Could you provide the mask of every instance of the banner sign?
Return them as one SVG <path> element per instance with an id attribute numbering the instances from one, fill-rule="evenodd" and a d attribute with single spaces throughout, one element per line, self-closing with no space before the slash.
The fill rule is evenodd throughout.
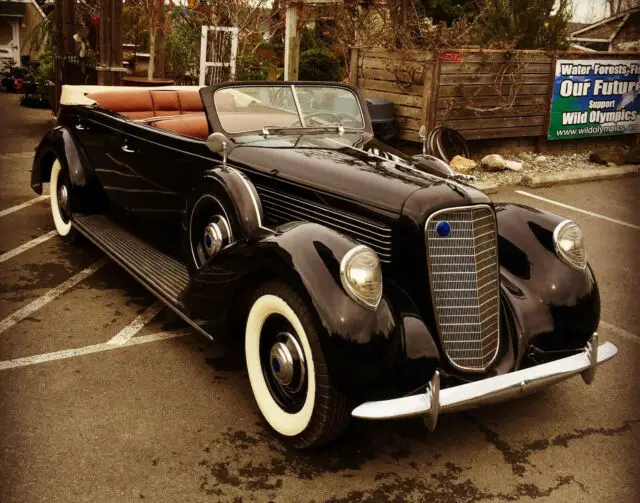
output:
<path id="1" fill-rule="evenodd" d="M 552 95 L 548 139 L 564 139 L 611 135 L 640 133 L 640 60 L 612 60 L 608 59 L 578 60 L 557 60 Z"/>

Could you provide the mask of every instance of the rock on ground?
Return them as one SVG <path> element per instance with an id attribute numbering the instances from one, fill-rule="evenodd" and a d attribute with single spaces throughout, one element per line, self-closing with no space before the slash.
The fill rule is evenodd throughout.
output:
<path id="1" fill-rule="evenodd" d="M 482 158 L 480 162 L 483 169 L 487 171 L 501 171 L 506 169 L 506 164 L 504 159 L 500 155 L 496 154 L 491 154 Z"/>
<path id="2" fill-rule="evenodd" d="M 625 163 L 625 152 L 623 148 L 619 146 L 613 146 L 609 147 L 603 147 L 595 149 L 591 154 L 589 158 L 591 162 L 607 166 L 609 162 L 617 165 L 621 165 Z"/>
<path id="3" fill-rule="evenodd" d="M 505 163 L 505 167 L 510 170 L 513 171 L 522 171 L 524 165 L 520 162 L 512 160 L 506 160 Z"/>
<path id="4" fill-rule="evenodd" d="M 459 155 L 457 155 L 451 160 L 450 165 L 456 172 L 464 174 L 471 174 L 474 170 L 478 163 L 472 160 Z"/>

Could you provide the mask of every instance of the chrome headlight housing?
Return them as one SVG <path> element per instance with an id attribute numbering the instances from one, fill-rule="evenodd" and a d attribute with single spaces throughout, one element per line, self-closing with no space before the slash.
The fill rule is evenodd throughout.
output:
<path id="1" fill-rule="evenodd" d="M 582 270 L 586 269 L 586 255 L 583 242 L 583 235 L 579 226 L 574 221 L 566 220 L 557 225 L 553 234 L 554 247 L 557 254 L 564 262 L 577 269 Z"/>
<path id="2" fill-rule="evenodd" d="M 346 253 L 341 262 L 340 269 L 341 282 L 344 289 L 351 298 L 366 308 L 376 310 L 382 298 L 382 274 L 380 262 L 376 253 L 370 248 L 364 245 L 360 245 L 353 248 Z"/>

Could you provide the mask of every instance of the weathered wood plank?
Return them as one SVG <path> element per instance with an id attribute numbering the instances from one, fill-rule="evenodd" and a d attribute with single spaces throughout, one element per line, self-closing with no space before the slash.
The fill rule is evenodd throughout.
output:
<path id="1" fill-rule="evenodd" d="M 552 58 L 551 55 L 540 54 L 514 53 L 500 53 L 482 52 L 468 53 L 462 52 L 462 63 L 458 63 L 456 64 L 475 63 L 514 62 L 521 63 L 525 62 L 532 63 L 549 63 Z M 457 51 L 449 51 L 453 53 Z"/>
<path id="2" fill-rule="evenodd" d="M 479 84 L 492 85 L 500 83 L 510 85 L 514 82 L 522 84 L 544 83 L 548 83 L 548 73 L 542 74 L 521 73 L 521 74 L 484 73 L 478 74 L 441 75 L 439 81 L 441 85 L 456 85 Z"/>
<path id="3" fill-rule="evenodd" d="M 412 50 L 391 50 L 380 48 L 360 48 L 362 56 L 373 56 L 378 58 L 401 59 L 424 62 L 431 61 L 435 58 L 432 53 L 424 51 Z"/>
<path id="4" fill-rule="evenodd" d="M 403 117 L 397 117 L 399 127 L 406 129 L 412 129 L 418 131 L 423 124 L 422 120 Z"/>
<path id="5" fill-rule="evenodd" d="M 514 117 L 504 117 L 490 118 L 468 119 L 447 120 L 436 123 L 441 125 L 455 129 L 459 131 L 480 130 L 499 128 L 529 127 L 532 126 L 544 126 L 545 122 L 545 115 L 534 115 L 536 116 Z M 413 119 L 404 119 L 410 121 Z M 411 125 L 411 122 L 406 123 Z"/>
<path id="6" fill-rule="evenodd" d="M 397 116 L 409 117 L 418 120 L 422 119 L 422 108 L 416 107 L 407 106 L 396 104 L 394 104 L 395 111 Z"/>
<path id="7" fill-rule="evenodd" d="M 390 100 L 396 105 L 402 105 L 410 107 L 417 107 L 421 108 L 422 104 L 422 96 L 414 96 L 403 94 L 380 91 L 369 89 L 363 89 L 365 97 L 372 97 L 385 98 Z"/>
<path id="8" fill-rule="evenodd" d="M 375 69 L 388 70 L 399 66 L 408 68 L 412 70 L 418 71 L 429 65 L 433 65 L 433 61 L 423 62 L 418 62 L 403 58 L 392 59 L 384 58 L 379 58 L 364 56 L 360 52 L 360 66 L 365 69 Z"/>
<path id="9" fill-rule="evenodd" d="M 387 69 L 358 68 L 358 77 L 361 78 L 380 80 L 390 82 L 398 82 L 402 84 L 407 84 L 411 83 L 421 85 L 424 79 L 424 67 L 414 68 L 403 67 L 402 65 L 394 66 L 392 65 Z"/>
<path id="10" fill-rule="evenodd" d="M 437 109 L 464 109 L 464 104 L 469 104 L 478 107 L 492 108 L 502 104 L 507 104 L 495 96 L 477 96 L 470 99 L 469 103 L 461 101 L 459 97 L 439 97 L 437 103 Z M 547 102 L 546 95 L 524 95 L 517 93 L 511 105 L 516 106 L 523 106 L 527 105 L 536 106 L 543 106 Z"/>
<path id="11" fill-rule="evenodd" d="M 441 75 L 448 75 L 496 73 L 505 69 L 505 63 L 496 62 L 478 63 L 455 63 L 443 62 L 441 65 Z M 552 68 L 550 61 L 549 63 L 508 63 L 505 70 L 509 70 L 523 66 L 523 71 L 530 74 L 548 74 Z"/>
<path id="12" fill-rule="evenodd" d="M 405 85 L 401 83 L 376 80 L 364 78 L 359 81 L 360 86 L 365 89 L 379 91 L 385 91 L 394 93 L 411 95 L 416 96 L 422 96 L 422 92 L 423 90 L 421 85 L 409 84 Z"/>
<path id="13" fill-rule="evenodd" d="M 471 131 L 466 131 L 463 133 L 463 137 L 468 140 L 481 139 L 504 138 L 514 138 L 528 136 L 540 136 L 545 134 L 544 126 L 531 126 L 527 127 L 501 128 L 483 130 L 479 129 Z"/>
<path id="14" fill-rule="evenodd" d="M 460 119 L 487 118 L 502 117 L 519 117 L 535 115 L 544 115 L 548 114 L 548 109 L 547 105 L 543 104 L 539 106 L 533 105 L 513 106 L 509 108 L 487 112 L 481 112 L 464 108 L 454 109 L 437 109 L 436 116 L 437 120 L 447 119 L 451 120 Z M 412 116 L 406 113 L 397 113 L 399 115 Z"/>
<path id="15" fill-rule="evenodd" d="M 498 90 L 502 96 L 509 96 L 512 87 L 508 85 L 499 86 L 496 90 L 496 86 L 484 85 L 441 86 L 438 91 L 439 98 L 446 97 L 463 97 L 486 96 L 499 96 Z M 517 87 L 517 94 L 524 95 L 546 95 L 548 91 L 548 84 L 524 84 Z"/>

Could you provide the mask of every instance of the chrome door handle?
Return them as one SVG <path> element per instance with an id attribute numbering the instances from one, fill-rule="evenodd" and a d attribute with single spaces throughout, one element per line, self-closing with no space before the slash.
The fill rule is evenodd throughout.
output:
<path id="1" fill-rule="evenodd" d="M 75 126 L 76 129 L 82 131 L 84 131 L 88 129 L 88 128 L 84 126 L 81 122 L 78 122 Z"/>
<path id="2" fill-rule="evenodd" d="M 129 147 L 126 141 L 122 144 L 121 150 L 127 153 L 135 153 L 135 150 L 130 148 Z"/>

